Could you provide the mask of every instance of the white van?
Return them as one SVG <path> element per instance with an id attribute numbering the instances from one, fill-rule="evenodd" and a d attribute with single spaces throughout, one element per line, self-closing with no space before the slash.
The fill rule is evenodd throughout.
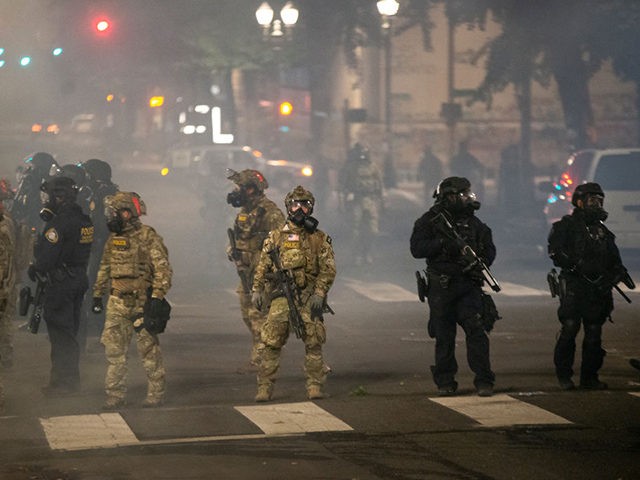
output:
<path id="1" fill-rule="evenodd" d="M 605 224 L 616 236 L 616 242 L 619 248 L 640 249 L 640 148 L 625 149 L 583 150 L 572 154 L 567 161 L 566 167 L 552 185 L 552 192 L 548 196 L 544 211 L 549 223 L 554 222 L 572 211 L 571 195 L 577 185 L 588 182 L 595 182 L 600 184 L 605 194 L 604 208 L 610 214 Z"/>

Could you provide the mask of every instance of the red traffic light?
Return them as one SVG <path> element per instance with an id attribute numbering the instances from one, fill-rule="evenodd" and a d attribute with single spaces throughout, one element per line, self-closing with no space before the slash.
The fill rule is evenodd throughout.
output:
<path id="1" fill-rule="evenodd" d="M 95 19 L 93 23 L 95 30 L 99 33 L 104 33 L 108 32 L 111 28 L 111 22 L 108 18 L 104 17 L 100 17 Z"/>

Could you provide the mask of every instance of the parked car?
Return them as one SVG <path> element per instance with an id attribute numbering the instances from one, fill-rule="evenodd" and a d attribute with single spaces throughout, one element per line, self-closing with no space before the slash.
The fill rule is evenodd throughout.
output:
<path id="1" fill-rule="evenodd" d="M 570 156 L 563 171 L 550 185 L 551 191 L 547 198 L 544 210 L 548 223 L 551 224 L 572 211 L 571 195 L 577 185 L 588 182 L 599 182 L 605 193 L 604 209 L 609 213 L 606 226 L 616 235 L 616 243 L 621 248 L 629 248 L 640 249 L 640 148 L 629 148 L 625 149 L 589 149 L 576 152 Z"/>
<path id="2" fill-rule="evenodd" d="M 208 145 L 210 146 L 174 148 L 167 154 L 167 162 L 169 169 L 175 173 L 183 172 L 190 179 L 190 183 L 197 189 L 219 187 L 227 188 L 229 186 L 226 182 L 226 170 L 231 169 L 239 171 L 246 168 L 256 169 L 262 172 L 273 187 L 284 188 L 292 188 L 298 184 L 304 184 L 313 174 L 313 169 L 309 164 L 282 159 L 276 159 L 266 158 L 261 151 L 248 146 L 222 145 Z"/>

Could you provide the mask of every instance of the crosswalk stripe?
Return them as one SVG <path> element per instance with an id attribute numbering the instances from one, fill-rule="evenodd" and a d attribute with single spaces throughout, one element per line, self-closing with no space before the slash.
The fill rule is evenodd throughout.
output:
<path id="1" fill-rule="evenodd" d="M 117 413 L 106 413 L 108 414 L 66 416 L 46 418 L 41 418 L 40 422 L 44 430 L 46 438 L 51 448 L 55 450 L 79 450 L 95 448 L 106 448 L 139 443 L 138 439 L 121 416 Z"/>
<path id="2" fill-rule="evenodd" d="M 516 399 L 504 394 L 499 394 L 491 397 L 462 396 L 456 397 L 435 398 L 431 400 L 471 418 L 485 427 L 503 427 L 517 425 L 538 425 L 561 424 L 569 424 L 573 422 L 538 407 Z"/>
<path id="3" fill-rule="evenodd" d="M 417 301 L 417 293 L 411 292 L 395 284 L 386 282 L 365 282 L 347 277 L 346 282 L 348 287 L 371 300 L 378 302 L 398 302 Z"/>
<path id="4" fill-rule="evenodd" d="M 629 394 L 640 398 L 640 392 L 629 392 Z"/>
<path id="5" fill-rule="evenodd" d="M 266 435 L 277 435 L 296 434 L 314 432 L 339 431 L 349 431 L 353 430 L 349 425 L 329 413 L 312 402 L 302 402 L 298 403 L 275 404 L 256 406 L 239 406 L 233 407 L 261 429 Z"/>

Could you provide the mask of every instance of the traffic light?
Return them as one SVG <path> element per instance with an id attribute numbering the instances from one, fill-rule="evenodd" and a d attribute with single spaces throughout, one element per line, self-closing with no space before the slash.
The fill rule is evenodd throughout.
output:
<path id="1" fill-rule="evenodd" d="M 290 116 L 293 112 L 293 106 L 290 102 L 286 101 L 282 101 L 284 102 L 280 102 L 278 110 L 280 115 L 284 117 Z"/>

